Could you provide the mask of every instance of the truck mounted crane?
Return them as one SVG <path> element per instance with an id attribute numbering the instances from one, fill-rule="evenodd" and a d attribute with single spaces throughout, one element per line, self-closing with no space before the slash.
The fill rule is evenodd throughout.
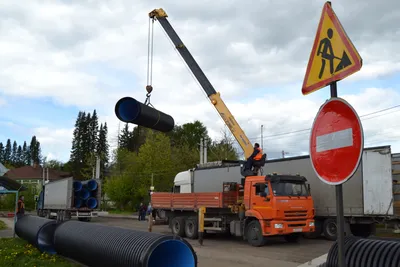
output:
<path id="1" fill-rule="evenodd" d="M 299 175 L 281 175 L 275 174 L 259 175 L 259 169 L 265 164 L 266 154 L 250 173 L 240 173 L 246 178 L 242 178 L 240 183 L 236 182 L 222 181 L 219 188 L 212 192 L 181 193 L 175 192 L 154 192 L 150 195 L 153 209 L 164 210 L 168 219 L 170 228 L 173 234 L 190 238 L 197 239 L 199 230 L 221 232 L 243 237 L 252 246 L 263 246 L 266 236 L 282 235 L 289 242 L 297 240 L 301 233 L 314 231 L 314 213 L 313 202 L 306 184 L 307 179 Z M 246 159 L 253 153 L 253 146 L 221 98 L 220 93 L 216 91 L 167 19 L 167 13 L 162 8 L 153 10 L 149 14 L 150 21 L 149 28 L 149 43 L 153 41 L 150 32 L 151 27 L 157 19 L 195 77 L 243 150 Z M 198 222 L 198 210 L 202 210 L 204 214 L 204 224 Z M 149 83 L 146 87 L 148 98 L 153 88 Z M 152 42 L 148 51 L 152 51 Z"/>

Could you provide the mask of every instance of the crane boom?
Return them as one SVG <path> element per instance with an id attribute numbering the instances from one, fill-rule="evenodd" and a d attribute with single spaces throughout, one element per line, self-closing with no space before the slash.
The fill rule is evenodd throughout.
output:
<path id="1" fill-rule="evenodd" d="M 149 18 L 158 20 L 164 30 L 171 40 L 182 57 L 201 86 L 227 126 L 243 150 L 246 158 L 250 156 L 253 152 L 253 146 L 236 120 L 221 98 L 220 93 L 216 91 L 204 73 L 180 38 L 167 19 L 167 13 L 161 8 L 159 9 L 155 9 L 149 13 Z"/>

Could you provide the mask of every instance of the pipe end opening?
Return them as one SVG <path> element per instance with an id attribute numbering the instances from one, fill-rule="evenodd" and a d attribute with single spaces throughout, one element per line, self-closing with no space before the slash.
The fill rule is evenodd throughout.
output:
<path id="1" fill-rule="evenodd" d="M 139 116 L 140 112 L 140 105 L 138 101 L 133 98 L 129 97 L 124 97 L 117 102 L 115 108 L 115 112 L 118 119 L 124 122 L 132 122 L 136 120 Z"/>
<path id="2" fill-rule="evenodd" d="M 192 267 L 196 266 L 196 261 L 194 253 L 190 247 L 182 241 L 178 240 L 166 240 L 159 244 L 152 252 L 149 257 L 148 264 L 149 267 L 172 266 L 177 267 Z"/>
<path id="3" fill-rule="evenodd" d="M 41 252 L 45 252 L 48 254 L 52 255 L 57 254 L 55 248 L 53 244 L 54 234 L 57 227 L 57 223 L 55 222 L 51 222 L 47 224 L 43 225 L 37 234 L 37 242 L 38 248 Z"/>

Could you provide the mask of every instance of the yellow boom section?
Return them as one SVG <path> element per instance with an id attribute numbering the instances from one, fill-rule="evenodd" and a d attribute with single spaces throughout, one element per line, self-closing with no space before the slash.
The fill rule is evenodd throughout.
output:
<path id="1" fill-rule="evenodd" d="M 248 158 L 252 154 L 254 149 L 248 138 L 238 123 L 221 98 L 219 92 L 216 93 L 209 96 L 209 99 L 216 109 L 235 138 L 243 150 L 244 152 L 245 158 Z"/>

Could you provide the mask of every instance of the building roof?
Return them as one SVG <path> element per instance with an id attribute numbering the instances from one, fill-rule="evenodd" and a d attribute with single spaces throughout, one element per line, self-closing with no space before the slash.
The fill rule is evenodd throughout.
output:
<path id="1" fill-rule="evenodd" d="M 7 172 L 4 176 L 15 180 L 34 179 L 43 179 L 43 168 L 40 166 L 35 167 L 31 166 L 23 166 L 23 167 L 12 169 Z M 48 176 L 49 180 L 56 180 L 64 178 L 72 176 L 71 175 L 71 173 L 57 170 L 48 168 Z M 46 172 L 46 176 L 47 178 L 47 174 Z"/>
<path id="2" fill-rule="evenodd" d="M 9 169 L 7 169 L 1 162 L 0 164 L 0 176 L 4 175 Z"/>

